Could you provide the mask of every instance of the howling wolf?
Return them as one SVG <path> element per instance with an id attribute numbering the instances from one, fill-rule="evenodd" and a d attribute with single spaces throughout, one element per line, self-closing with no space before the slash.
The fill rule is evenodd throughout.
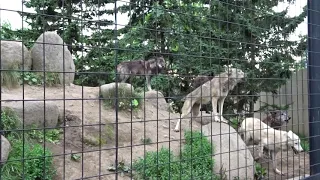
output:
<path id="1" fill-rule="evenodd" d="M 184 104 L 182 108 L 182 113 L 181 118 L 183 118 L 191 112 L 194 118 L 198 116 L 200 110 L 201 104 L 208 104 L 211 100 L 212 104 L 212 112 L 214 116 L 215 121 L 220 122 L 220 116 L 222 117 L 223 110 L 223 106 L 225 99 L 229 92 L 231 90 L 244 78 L 245 74 L 240 70 L 234 68 L 230 68 L 229 71 L 221 73 L 197 88 L 186 96 Z M 180 128 L 180 123 L 181 119 L 179 119 L 174 130 L 174 131 L 178 132 Z M 215 116 L 217 115 L 217 105 L 219 108 L 219 116 Z"/>

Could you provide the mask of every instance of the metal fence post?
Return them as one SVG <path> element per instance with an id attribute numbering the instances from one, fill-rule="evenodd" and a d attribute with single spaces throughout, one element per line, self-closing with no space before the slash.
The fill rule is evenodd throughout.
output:
<path id="1" fill-rule="evenodd" d="M 319 59 L 320 53 L 320 0 L 308 0 L 308 66 L 309 100 L 309 125 L 310 147 L 310 174 L 313 175 L 320 173 L 320 112 L 320 57 Z"/>

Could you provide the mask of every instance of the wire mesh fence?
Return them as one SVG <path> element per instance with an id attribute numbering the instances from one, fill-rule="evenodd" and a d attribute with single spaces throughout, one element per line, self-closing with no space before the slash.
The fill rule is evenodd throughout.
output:
<path id="1" fill-rule="evenodd" d="M 317 99 L 309 99 L 310 93 L 309 70 L 311 64 L 307 64 L 310 54 L 307 44 L 308 37 L 306 20 L 308 11 L 307 2 L 298 1 L 212 0 L 207 1 L 143 0 L 127 1 L 83 0 L 13 0 L 0 3 L 1 70 L 1 114 L 0 123 L 1 141 L 0 145 L 1 163 L 0 179 L 8 180 L 23 179 L 185 179 L 287 179 L 308 176 L 313 166 L 309 153 L 318 154 L 315 141 L 308 140 L 317 134 L 316 123 L 309 133 L 309 117 L 316 122 L 317 107 L 309 105 Z"/>

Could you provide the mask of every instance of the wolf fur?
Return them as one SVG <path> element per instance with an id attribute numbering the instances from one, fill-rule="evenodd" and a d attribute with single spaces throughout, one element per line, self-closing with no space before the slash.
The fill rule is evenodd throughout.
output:
<path id="1" fill-rule="evenodd" d="M 285 150 L 289 150 L 287 149 L 291 147 L 296 154 L 303 151 L 300 142 L 300 138 L 296 134 L 291 131 L 288 132 L 280 130 L 277 130 L 269 126 L 257 118 L 246 118 L 241 124 L 238 132 L 245 135 L 244 140 L 247 145 L 248 139 L 252 139 L 256 142 L 258 142 L 259 149 L 258 158 L 261 158 L 263 153 L 263 148 L 266 148 L 269 152 L 271 158 L 273 162 L 273 168 L 276 174 L 285 175 L 281 171 L 277 169 L 277 159 L 276 157 L 279 152 Z"/>
<path id="2" fill-rule="evenodd" d="M 117 70 L 119 75 L 118 77 L 119 81 L 123 82 L 123 83 L 127 81 L 128 79 L 134 75 L 146 75 L 146 82 L 148 90 L 151 91 L 151 83 L 150 76 L 155 74 L 162 73 L 165 69 L 165 61 L 162 55 L 159 57 L 154 57 L 146 61 L 142 60 L 129 61 L 123 62 L 117 65 Z"/>
<path id="3" fill-rule="evenodd" d="M 212 112 L 214 116 L 214 120 L 218 122 L 222 121 L 227 122 L 224 120 L 220 120 L 219 116 L 217 116 L 217 105 L 219 108 L 220 117 L 222 118 L 223 108 L 224 101 L 229 91 L 233 89 L 239 81 L 240 82 L 244 77 L 244 73 L 240 70 L 234 68 L 230 68 L 229 71 L 221 73 L 209 81 L 200 86 L 186 96 L 184 104 L 182 108 L 182 113 L 181 118 L 183 118 L 191 112 L 194 118 L 198 116 L 200 110 L 201 104 L 208 104 L 211 100 L 212 104 Z M 180 128 L 180 123 L 181 119 L 179 119 L 176 124 L 174 131 L 178 132 Z"/>
<path id="4" fill-rule="evenodd" d="M 204 75 L 200 75 L 195 78 L 191 81 L 191 87 L 193 91 L 195 89 L 202 85 L 208 81 L 212 80 L 212 79 L 214 75 L 212 72 L 209 76 Z M 210 110 L 209 109 L 208 104 L 202 104 L 201 107 L 200 111 L 206 111 L 204 112 L 209 113 Z"/>
<path id="5" fill-rule="evenodd" d="M 279 130 L 283 125 L 288 123 L 288 121 L 292 118 L 288 115 L 287 111 L 282 110 L 278 110 L 276 111 L 270 112 L 265 119 L 261 120 L 269 126 L 275 129 L 277 129 Z"/>

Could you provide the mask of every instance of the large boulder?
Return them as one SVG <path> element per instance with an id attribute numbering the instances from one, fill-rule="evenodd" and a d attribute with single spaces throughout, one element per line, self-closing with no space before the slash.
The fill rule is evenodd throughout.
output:
<path id="1" fill-rule="evenodd" d="M 22 69 L 22 65 L 24 66 L 24 70 L 30 70 L 31 68 L 32 63 L 30 53 L 26 46 L 24 46 L 22 42 L 8 41 L 1 40 L 1 65 L 2 69 Z"/>
<path id="2" fill-rule="evenodd" d="M 202 131 L 205 136 L 207 136 L 208 140 L 213 142 L 215 152 L 214 155 L 215 164 L 214 169 L 215 173 L 222 172 L 219 170 L 225 171 L 226 175 L 227 175 L 228 179 L 234 179 L 235 177 L 239 177 L 239 179 L 248 179 L 246 180 L 254 179 L 254 161 L 253 157 L 244 142 L 235 130 L 227 124 L 215 122 L 208 123 L 210 124 L 202 126 Z"/>
<path id="3" fill-rule="evenodd" d="M 103 98 L 110 98 L 111 93 L 112 94 L 115 94 L 116 84 L 114 81 L 113 83 L 105 84 L 100 86 L 100 94 L 101 94 Z M 122 90 L 129 92 L 134 92 L 134 88 L 131 84 L 125 83 L 118 83 L 118 91 L 120 91 L 119 87 L 123 89 Z"/>
<path id="4" fill-rule="evenodd" d="M 32 65 L 33 70 L 44 71 L 43 65 L 45 64 L 45 71 L 62 72 L 66 73 L 59 73 L 59 78 L 61 85 L 63 82 L 63 75 L 65 78 L 65 84 L 71 84 L 74 80 L 75 66 L 70 52 L 60 36 L 54 32 L 46 32 L 41 34 L 31 49 Z M 64 61 L 64 67 L 62 66 Z"/>
<path id="5" fill-rule="evenodd" d="M 160 110 L 164 110 L 165 111 L 169 110 L 169 106 L 168 104 L 165 100 L 164 96 L 161 92 L 152 90 L 152 91 L 145 92 L 145 102 L 149 104 L 147 105 L 152 105 L 154 107 Z"/>
<path id="6" fill-rule="evenodd" d="M 52 102 L 34 101 L 24 101 L 24 105 L 22 101 L 16 101 L 12 102 L 3 103 L 1 107 L 8 108 L 9 108 L 15 112 L 18 117 L 19 117 L 26 127 L 30 126 L 34 126 L 38 128 L 49 127 L 56 127 L 58 123 L 59 114 L 59 110 L 58 106 L 54 103 Z"/>
<path id="7" fill-rule="evenodd" d="M 9 153 L 11 149 L 11 145 L 10 143 L 4 136 L 0 135 L 1 137 L 1 157 L 0 155 L 1 160 L 0 158 L 1 165 L 5 163 L 7 161 L 9 154 Z"/>
<path id="8" fill-rule="evenodd" d="M 214 168 L 214 172 L 217 174 L 221 172 L 227 176 L 227 179 L 233 179 L 237 177 L 240 179 L 248 179 L 246 180 L 254 179 L 254 159 L 250 151 L 244 142 L 234 128 L 225 123 L 213 122 L 211 120 L 211 115 L 207 115 L 201 117 L 193 118 L 192 126 L 192 130 L 200 130 L 204 134 L 213 145 L 214 149 L 214 153 L 213 157 L 215 162 Z"/>

